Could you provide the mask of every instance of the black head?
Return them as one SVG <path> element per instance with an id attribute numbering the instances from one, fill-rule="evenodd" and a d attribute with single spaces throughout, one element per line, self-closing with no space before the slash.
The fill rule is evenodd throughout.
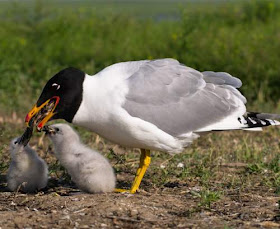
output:
<path id="1" fill-rule="evenodd" d="M 59 72 L 55 75 L 48 81 L 44 87 L 42 92 L 36 104 L 31 111 L 27 114 L 26 118 L 26 122 L 31 125 L 35 124 L 40 130 L 46 122 L 50 120 L 57 119 L 63 119 L 69 122 L 72 122 L 72 120 L 80 106 L 82 100 L 83 88 L 83 84 L 85 76 L 85 73 L 75 68 L 69 67 Z"/>

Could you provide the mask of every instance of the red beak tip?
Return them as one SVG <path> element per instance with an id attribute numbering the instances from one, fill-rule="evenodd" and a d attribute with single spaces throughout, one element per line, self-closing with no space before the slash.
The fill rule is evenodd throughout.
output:
<path id="1" fill-rule="evenodd" d="M 37 127 L 38 130 L 41 130 L 43 126 L 42 122 L 41 124 L 40 122 L 39 125 Z"/>
<path id="2" fill-rule="evenodd" d="M 29 114 L 27 114 L 25 118 L 25 121 L 26 123 L 29 122 L 30 118 Z"/>

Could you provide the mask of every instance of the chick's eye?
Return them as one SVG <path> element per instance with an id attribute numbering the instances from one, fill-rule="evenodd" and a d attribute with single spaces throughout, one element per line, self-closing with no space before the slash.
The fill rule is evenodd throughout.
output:
<path id="1" fill-rule="evenodd" d="M 59 132 L 59 128 L 55 128 L 55 131 L 58 132 Z"/>
<path id="2" fill-rule="evenodd" d="M 53 87 L 57 88 L 56 89 L 57 91 L 60 87 L 60 85 L 56 83 L 53 83 L 52 86 Z"/>

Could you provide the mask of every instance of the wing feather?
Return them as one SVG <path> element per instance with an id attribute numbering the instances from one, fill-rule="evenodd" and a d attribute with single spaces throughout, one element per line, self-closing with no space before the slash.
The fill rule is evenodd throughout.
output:
<path id="1" fill-rule="evenodd" d="M 245 111 L 245 104 L 246 100 L 236 88 L 241 86 L 241 81 L 231 76 L 227 73 L 204 72 L 202 73 L 186 66 L 173 59 L 163 59 L 159 60 L 149 61 L 141 65 L 139 69 L 127 79 L 129 89 L 123 108 L 132 116 L 137 117 L 154 124 L 159 128 L 173 136 L 177 136 L 200 129 L 215 123 L 219 122 L 239 110 L 241 116 Z"/>

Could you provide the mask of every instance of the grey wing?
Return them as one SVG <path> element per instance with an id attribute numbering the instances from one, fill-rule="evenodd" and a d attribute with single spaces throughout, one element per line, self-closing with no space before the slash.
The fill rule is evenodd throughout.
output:
<path id="1" fill-rule="evenodd" d="M 178 136 L 190 132 L 200 129 L 222 120 L 238 110 L 244 110 L 246 100 L 236 88 L 242 85 L 240 80 L 225 73 L 206 72 L 202 73 L 181 64 L 177 61 L 173 59 L 161 59 L 143 63 L 138 70 L 127 79 L 129 90 L 123 107 L 131 116 L 140 118 L 153 124 L 164 131 L 174 136 Z"/>

